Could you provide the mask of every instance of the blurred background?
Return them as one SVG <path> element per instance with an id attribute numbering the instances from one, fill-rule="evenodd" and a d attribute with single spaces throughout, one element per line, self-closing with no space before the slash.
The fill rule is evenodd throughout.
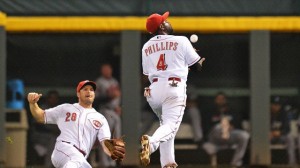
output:
<path id="1" fill-rule="evenodd" d="M 174 34 L 188 37 L 192 34 L 197 34 L 200 40 L 192 45 L 198 50 L 199 55 L 206 58 L 202 73 L 190 73 L 188 80 L 188 94 L 191 104 L 187 109 L 175 143 L 177 161 L 179 165 L 228 165 L 236 148 L 230 145 L 216 153 L 217 163 L 213 163 L 213 157 L 201 146 L 209 141 L 209 134 L 213 126 L 212 122 L 215 112 L 212 108 L 219 93 L 225 94 L 233 114 L 238 120 L 234 128 L 245 131 L 250 134 L 250 139 L 243 158 L 244 165 L 299 165 L 300 127 L 299 123 L 300 55 L 300 1 L 294 0 L 251 0 L 212 0 L 174 0 L 170 1 L 154 0 L 149 1 L 133 0 L 125 1 L 119 0 L 107 1 L 103 0 L 77 1 L 42 0 L 16 1 L 0 0 L 0 71 L 1 92 L 0 103 L 0 163 L 5 167 L 24 167 L 29 166 L 52 167 L 47 165 L 47 157 L 53 151 L 45 148 L 50 145 L 39 141 L 41 136 L 49 138 L 46 136 L 56 137 L 59 132 L 53 128 L 43 128 L 40 132 L 48 132 L 48 135 L 34 135 L 39 131 L 29 111 L 26 97 L 28 92 L 34 91 L 44 94 L 41 103 L 47 104 L 48 95 L 55 92 L 56 104 L 77 102 L 75 87 L 82 80 L 95 80 L 102 76 L 101 67 L 104 63 L 112 67 L 112 75 L 119 83 L 122 93 L 120 106 L 123 112 L 119 114 L 122 122 L 122 134 L 126 135 L 130 144 L 129 156 L 122 166 L 139 166 L 138 161 L 135 156 L 139 148 L 135 145 L 141 133 L 150 133 L 157 126 L 158 122 L 142 96 L 141 88 L 145 87 L 142 76 L 140 52 L 143 44 L 152 37 L 145 32 L 146 17 L 153 13 L 162 14 L 166 11 L 170 11 L 169 21 L 173 24 Z M 281 132 L 279 137 L 273 137 L 273 115 L 271 104 L 280 104 L 280 111 L 284 117 L 280 116 L 277 121 L 288 119 L 285 128 L 278 128 Z M 96 167 L 101 167 L 101 157 L 95 148 L 88 160 Z M 159 153 L 155 152 L 150 164 L 159 165 Z M 291 161 L 288 148 L 289 146 L 295 154 L 295 159 Z M 289 145 L 288 137 L 292 137 L 294 146 Z M 191 107 L 196 108 L 196 113 L 190 114 Z M 97 101 L 95 105 L 96 110 L 101 103 Z M 14 155 L 21 160 L 11 159 Z M 126 79 L 133 78 L 133 84 Z M 127 120 L 132 117 L 131 123 Z"/>

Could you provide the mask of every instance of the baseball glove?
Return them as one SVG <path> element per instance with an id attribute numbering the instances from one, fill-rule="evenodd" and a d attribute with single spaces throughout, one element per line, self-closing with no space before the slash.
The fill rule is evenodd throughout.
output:
<path id="1" fill-rule="evenodd" d="M 117 139 L 115 139 L 105 140 L 104 143 L 107 148 L 110 152 L 111 153 L 111 157 L 113 160 L 122 161 L 125 157 L 125 143 L 123 139 L 121 138 Z"/>

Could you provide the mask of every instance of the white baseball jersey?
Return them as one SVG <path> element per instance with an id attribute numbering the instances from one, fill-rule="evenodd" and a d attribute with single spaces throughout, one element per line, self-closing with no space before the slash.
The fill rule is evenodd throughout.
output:
<path id="1" fill-rule="evenodd" d="M 73 104 L 63 104 L 56 107 L 45 110 L 45 124 L 57 124 L 61 132 L 57 138 L 57 142 L 68 142 L 86 153 L 85 158 L 87 158 L 89 153 L 91 150 L 97 138 L 100 142 L 106 139 L 110 139 L 111 135 L 110 129 L 106 119 L 103 115 L 99 113 L 93 108 L 87 109 L 81 106 L 77 103 Z"/>
<path id="2" fill-rule="evenodd" d="M 166 78 L 173 77 L 178 77 L 186 81 L 188 73 L 188 67 L 196 63 L 200 60 L 200 56 L 196 52 L 187 37 L 183 36 L 163 35 L 157 35 L 152 38 L 146 43 L 144 45 L 142 51 L 142 57 L 143 73 L 148 76 L 148 77 L 151 82 L 154 77 Z"/>
<path id="3" fill-rule="evenodd" d="M 196 52 L 187 38 L 183 36 L 163 35 L 157 35 L 149 40 L 143 47 L 142 52 L 142 57 L 143 73 L 148 76 L 151 83 L 149 87 L 151 93 L 147 100 L 153 110 L 160 120 L 160 125 L 153 135 L 149 137 L 150 151 L 153 152 L 160 148 L 160 155 L 161 167 L 164 167 L 169 164 L 176 165 L 174 150 L 174 139 L 181 123 L 185 108 L 186 100 L 186 82 L 188 74 L 188 67 L 196 63 L 200 60 L 200 56 Z M 174 81 L 176 77 L 177 81 Z"/>

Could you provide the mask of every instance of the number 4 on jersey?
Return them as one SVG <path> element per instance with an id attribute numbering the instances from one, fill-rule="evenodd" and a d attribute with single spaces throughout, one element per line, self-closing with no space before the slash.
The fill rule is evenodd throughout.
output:
<path id="1" fill-rule="evenodd" d="M 157 63 L 157 67 L 156 65 L 158 71 L 161 70 L 163 71 L 166 70 L 168 65 L 166 64 L 165 59 L 165 54 L 161 54 Z"/>

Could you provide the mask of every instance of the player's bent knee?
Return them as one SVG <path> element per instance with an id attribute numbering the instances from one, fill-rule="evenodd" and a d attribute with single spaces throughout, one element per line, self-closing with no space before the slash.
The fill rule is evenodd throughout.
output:
<path id="1" fill-rule="evenodd" d="M 203 149 L 210 155 L 215 154 L 217 151 L 217 147 L 213 144 L 209 142 L 207 142 L 203 145 Z"/>

